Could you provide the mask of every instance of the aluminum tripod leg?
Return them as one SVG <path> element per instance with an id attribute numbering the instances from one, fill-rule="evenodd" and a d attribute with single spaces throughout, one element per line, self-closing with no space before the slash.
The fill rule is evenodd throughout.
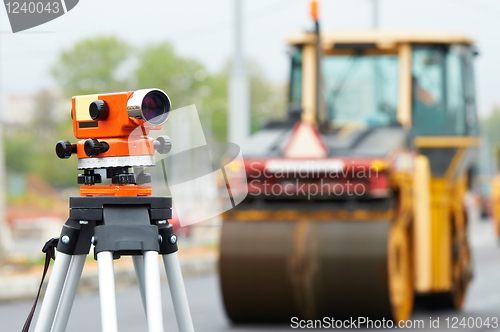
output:
<path id="1" fill-rule="evenodd" d="M 101 316 L 102 332 L 117 332 L 117 321 L 116 302 L 115 287 L 113 263 L 113 256 L 111 252 L 107 251 L 97 253 L 99 289 L 101 312 Z"/>
<path id="2" fill-rule="evenodd" d="M 145 293 L 147 314 L 148 332 L 163 332 L 163 325 L 161 291 L 160 280 L 159 255 L 157 251 L 146 251 L 144 254 L 144 269 Z"/>
<path id="3" fill-rule="evenodd" d="M 145 295 L 144 266 L 144 260 L 142 255 L 133 255 L 132 258 L 137 279 L 143 305 L 146 316 L 147 318 L 146 299 Z"/>
<path id="4" fill-rule="evenodd" d="M 40 312 L 38 320 L 35 328 L 35 332 L 50 332 L 55 316 L 57 308 L 69 267 L 72 256 L 61 252 L 57 252 L 52 271 Z"/>
<path id="5" fill-rule="evenodd" d="M 173 304 L 179 332 L 194 332 L 194 329 L 186 294 L 178 257 L 176 252 L 167 255 L 163 255 L 163 259 L 166 271 L 168 282 Z"/>
<path id="6" fill-rule="evenodd" d="M 67 275 L 61 295 L 54 320 L 52 332 L 64 332 L 66 329 L 72 307 L 85 262 L 87 255 L 76 255 L 72 257 L 71 262 L 68 270 Z"/>

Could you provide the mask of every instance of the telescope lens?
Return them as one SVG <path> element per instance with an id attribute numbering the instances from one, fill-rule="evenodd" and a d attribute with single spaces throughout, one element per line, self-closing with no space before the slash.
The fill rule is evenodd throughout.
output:
<path id="1" fill-rule="evenodd" d="M 151 91 L 143 98 L 142 105 L 142 114 L 145 120 L 153 125 L 160 125 L 164 123 L 168 116 L 170 109 L 170 103 L 164 94 L 162 94 L 157 91 Z"/>

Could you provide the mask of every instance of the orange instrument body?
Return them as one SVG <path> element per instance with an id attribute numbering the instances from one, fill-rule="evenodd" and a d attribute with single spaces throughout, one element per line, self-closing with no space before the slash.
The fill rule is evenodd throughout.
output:
<path id="1" fill-rule="evenodd" d="M 118 111 L 121 110 L 127 110 L 127 103 L 133 96 L 134 92 L 121 92 L 114 93 L 94 95 L 76 96 L 72 98 L 72 109 L 73 129 L 75 137 L 79 139 L 83 139 L 91 137 L 102 138 L 110 138 L 127 137 L 135 131 L 139 135 L 148 135 L 151 129 L 160 129 L 162 126 L 156 127 L 152 126 L 142 119 L 133 118 L 128 115 L 126 111 Z M 95 120 L 90 117 L 88 108 L 92 101 L 99 100 L 105 101 L 108 106 L 110 111 L 108 117 L 103 120 Z M 141 131 L 136 131 L 138 127 L 141 127 Z M 119 110 L 114 112 L 112 110 Z"/>
<path id="2" fill-rule="evenodd" d="M 154 155 L 156 150 L 160 153 L 167 153 L 170 149 L 170 139 L 164 135 L 155 140 L 147 136 L 151 130 L 159 130 L 168 117 L 171 109 L 170 99 L 164 92 L 158 89 L 144 89 L 131 92 L 122 92 L 76 96 L 72 97 L 72 107 L 71 112 L 74 136 L 80 140 L 76 144 L 72 144 L 68 141 L 59 141 L 56 147 L 56 154 L 63 159 L 69 158 L 72 154 L 76 154 L 78 158 L 78 168 L 84 170 L 84 174 L 79 174 L 80 196 L 152 196 L 152 186 L 145 184 L 150 182 L 150 174 L 143 174 L 143 168 L 155 165 Z M 112 179 L 112 183 L 108 185 L 95 185 L 101 183 L 102 179 L 99 169 L 106 169 L 106 177 Z M 134 168 L 136 172 L 129 172 L 130 167 Z"/>

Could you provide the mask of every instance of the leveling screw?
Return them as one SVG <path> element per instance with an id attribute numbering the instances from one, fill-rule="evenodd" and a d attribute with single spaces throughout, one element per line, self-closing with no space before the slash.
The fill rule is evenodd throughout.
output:
<path id="1" fill-rule="evenodd" d="M 69 236 L 65 235 L 61 238 L 62 243 L 64 244 L 68 244 L 70 243 L 70 239 Z"/>

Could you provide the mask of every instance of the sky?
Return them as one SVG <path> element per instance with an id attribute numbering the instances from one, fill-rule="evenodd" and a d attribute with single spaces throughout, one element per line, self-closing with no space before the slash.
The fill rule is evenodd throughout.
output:
<path id="1" fill-rule="evenodd" d="M 194 58 L 205 64 L 210 71 L 220 70 L 231 56 L 233 45 L 233 2 L 229 0 L 185 0 L 181 1 L 163 0 L 99 0 L 81 0 L 75 8 L 57 19 L 24 32 L 12 34 L 5 8 L 0 8 L 0 91 L 3 95 L 34 93 L 40 89 L 54 85 L 50 75 L 50 66 L 55 63 L 61 50 L 69 48 L 76 42 L 84 38 L 106 35 L 115 35 L 139 46 L 162 41 L 170 41 L 180 54 Z M 500 0 L 379 0 L 379 26 L 383 29 L 418 29 L 446 31 L 463 33 L 477 41 L 480 54 L 477 58 L 476 68 L 479 113 L 484 116 L 495 104 L 500 105 L 500 42 L 497 35 L 500 30 Z M 275 83 L 284 83 L 288 80 L 289 68 L 285 37 L 294 32 L 311 29 L 312 25 L 309 15 L 309 0 L 244 0 L 244 45 L 246 57 L 255 61 L 262 67 L 266 76 Z M 373 23 L 373 0 L 320 0 L 320 13 L 322 26 L 325 30 L 370 28 Z"/>

